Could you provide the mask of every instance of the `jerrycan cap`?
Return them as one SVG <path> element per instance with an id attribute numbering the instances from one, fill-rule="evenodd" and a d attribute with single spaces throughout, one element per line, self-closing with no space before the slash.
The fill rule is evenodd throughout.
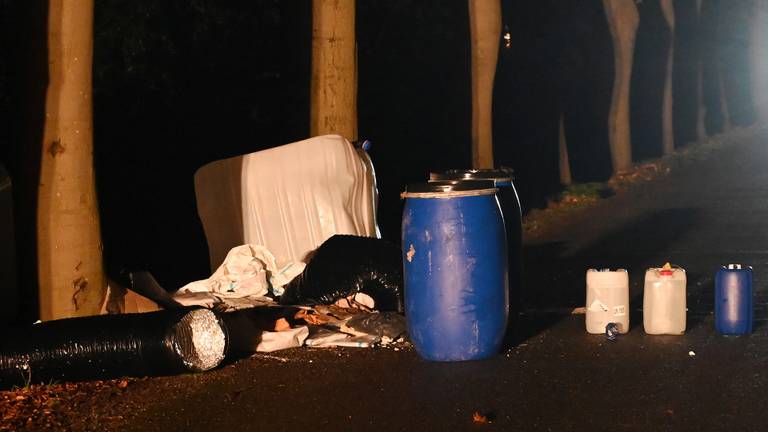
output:
<path id="1" fill-rule="evenodd" d="M 659 274 L 662 276 L 672 276 L 673 274 L 673 270 L 671 264 L 668 262 L 664 264 L 664 266 L 660 269 Z"/>

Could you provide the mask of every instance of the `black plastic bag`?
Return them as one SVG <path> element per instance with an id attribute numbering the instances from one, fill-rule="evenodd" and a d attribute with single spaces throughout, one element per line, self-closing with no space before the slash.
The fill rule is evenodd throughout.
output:
<path id="1" fill-rule="evenodd" d="M 395 340 L 406 333 L 407 323 L 403 314 L 392 312 L 382 312 L 378 313 L 361 313 L 354 316 L 345 322 L 342 329 L 347 328 L 356 333 L 363 333 L 369 335 L 381 337 L 386 337 Z"/>
<path id="2" fill-rule="evenodd" d="M 48 321 L 6 334 L 0 344 L 0 388 L 55 381 L 72 381 L 94 379 L 106 379 L 122 376 L 143 376 L 208 370 L 217 366 L 225 357 L 228 347 L 228 331 L 220 315 L 206 309 L 188 308 L 137 314 L 105 315 Z"/>
<path id="3" fill-rule="evenodd" d="M 359 292 L 369 295 L 375 302 L 374 308 L 383 311 L 403 311 L 403 280 L 401 251 L 396 245 L 381 239 L 348 235 L 334 235 L 323 243 L 314 253 L 303 273 L 289 283 L 280 299 L 280 303 L 286 305 L 301 305 L 330 304 Z"/>

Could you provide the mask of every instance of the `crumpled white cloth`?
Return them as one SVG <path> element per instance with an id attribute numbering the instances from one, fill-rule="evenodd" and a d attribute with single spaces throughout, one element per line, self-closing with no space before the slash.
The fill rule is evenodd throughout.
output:
<path id="1" fill-rule="evenodd" d="M 260 341 L 255 350 L 257 352 L 269 352 L 302 346 L 309 335 L 309 330 L 308 326 L 300 326 L 298 327 L 287 330 L 273 332 L 267 331 L 262 331 Z"/>
<path id="2" fill-rule="evenodd" d="M 265 297 L 270 292 L 275 295 L 282 295 L 284 286 L 303 271 L 307 264 L 300 262 L 292 262 L 287 264 L 282 268 L 277 267 L 273 254 L 264 246 L 245 244 L 231 249 L 223 262 L 210 278 L 189 283 L 174 293 L 173 299 L 184 305 L 199 305 L 207 307 L 211 307 L 221 302 L 228 303 L 230 299 L 254 299 L 256 304 L 271 300 Z M 241 307 L 242 301 L 231 301 L 234 303 Z"/>

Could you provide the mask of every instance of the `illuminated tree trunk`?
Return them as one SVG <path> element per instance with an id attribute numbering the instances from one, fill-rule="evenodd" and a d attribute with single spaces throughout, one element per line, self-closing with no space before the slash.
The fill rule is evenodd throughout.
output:
<path id="1" fill-rule="evenodd" d="M 472 104 L 472 163 L 475 168 L 493 168 L 492 119 L 492 99 L 494 79 L 498 57 L 499 41 L 501 33 L 501 7 L 500 0 L 469 0 L 469 11 L 471 42 Z"/>
<path id="2" fill-rule="evenodd" d="M 727 94 L 725 87 L 723 68 L 722 64 L 721 59 L 717 58 L 717 75 L 719 92 L 720 104 L 720 109 L 723 120 L 723 132 L 729 131 L 732 127 L 730 116 L 730 112 Z"/>
<path id="3" fill-rule="evenodd" d="M 768 46 L 766 39 L 768 35 L 766 32 L 766 21 L 768 18 L 768 2 L 765 0 L 755 0 L 753 5 L 750 54 L 752 86 L 756 119 L 756 123 L 761 124 L 768 124 Z"/>
<path id="4" fill-rule="evenodd" d="M 669 44 L 666 68 L 666 73 L 663 96 L 662 119 L 662 147 L 664 155 L 668 155 L 674 152 L 673 106 L 673 68 L 674 50 L 675 28 L 675 21 L 674 8 L 672 0 L 660 0 L 662 11 L 670 32 Z"/>
<path id="5" fill-rule="evenodd" d="M 339 134 L 351 140 L 357 139 L 357 76 L 355 30 L 355 0 L 313 0 L 312 59 L 310 109 L 310 135 Z"/>
<path id="6" fill-rule="evenodd" d="M 37 219 L 38 233 L 38 264 L 40 315 L 42 320 L 97 314 L 105 294 L 99 219 L 94 181 L 92 135 L 92 58 L 93 36 L 93 0 L 49 0 L 48 37 L 49 81 L 46 96 L 46 112 L 42 150 Z"/>
<path id="7" fill-rule="evenodd" d="M 559 122 L 559 133 L 558 137 L 559 151 L 559 162 L 560 180 L 563 185 L 569 185 L 573 183 L 567 147 L 567 144 L 564 127 L 564 119 L 562 113 Z"/>
<path id="8" fill-rule="evenodd" d="M 696 122 L 697 138 L 700 143 L 707 138 L 706 125 L 706 107 L 704 103 L 703 84 L 703 56 L 704 54 L 699 46 L 697 49 L 696 69 L 697 91 L 696 100 L 697 106 L 697 124 Z M 703 0 L 696 0 L 697 26 L 697 33 L 701 36 L 701 20 L 702 4 Z"/>
<path id="9" fill-rule="evenodd" d="M 631 167 L 631 147 L 629 105 L 630 95 L 630 86 L 636 33 L 639 22 L 638 11 L 634 0 L 603 0 L 604 8 L 612 37 L 614 50 L 614 79 L 611 105 L 608 121 L 609 139 L 612 156 L 614 172 L 625 171 Z"/>

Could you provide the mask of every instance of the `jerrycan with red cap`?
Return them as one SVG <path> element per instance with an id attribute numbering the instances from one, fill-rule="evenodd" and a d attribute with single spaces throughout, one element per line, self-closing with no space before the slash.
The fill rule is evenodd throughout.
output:
<path id="1" fill-rule="evenodd" d="M 667 262 L 662 268 L 651 268 L 646 271 L 645 278 L 643 301 L 643 322 L 645 333 L 653 335 L 680 335 L 684 333 L 686 328 L 686 274 L 684 269 L 677 267 L 673 267 Z"/>

